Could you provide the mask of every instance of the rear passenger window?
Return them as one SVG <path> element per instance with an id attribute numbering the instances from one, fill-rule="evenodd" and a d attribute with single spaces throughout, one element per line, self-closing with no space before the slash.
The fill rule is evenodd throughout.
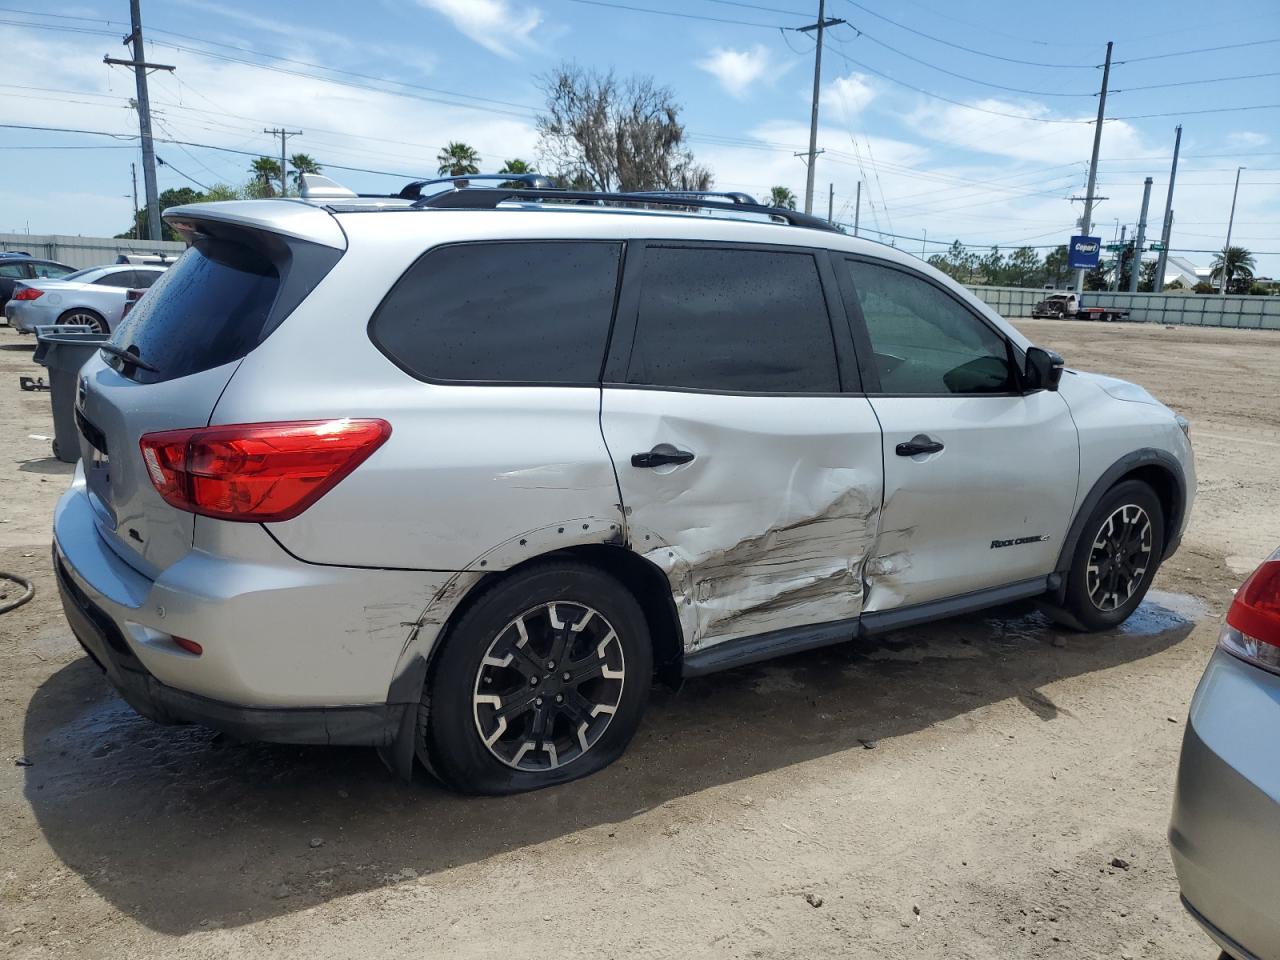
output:
<path id="1" fill-rule="evenodd" d="M 644 272 L 635 335 L 626 379 L 627 383 L 730 392 L 824 393 L 840 390 L 830 323 L 816 262 L 810 253 L 704 248 L 650 247 L 645 251 Z"/>
<path id="2" fill-rule="evenodd" d="M 534 241 L 460 244 L 429 251 L 401 277 L 377 311 L 370 325 L 370 336 L 381 351 L 409 374 L 425 380 L 566 384 L 598 384 L 611 322 L 620 262 L 619 243 Z"/>

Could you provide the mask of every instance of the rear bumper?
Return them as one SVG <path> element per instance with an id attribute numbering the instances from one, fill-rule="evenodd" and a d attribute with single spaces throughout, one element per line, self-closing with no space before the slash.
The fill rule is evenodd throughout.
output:
<path id="1" fill-rule="evenodd" d="M 100 535 L 79 467 L 55 514 L 53 560 L 67 618 L 80 642 L 128 702 L 142 714 L 162 722 L 195 722 L 245 738 L 297 743 L 383 744 L 407 706 L 421 699 L 421 665 L 450 609 L 433 601 L 455 577 L 447 572 L 367 570 L 306 564 L 289 556 L 257 525 L 240 524 L 222 539 L 241 550 L 238 558 L 194 549 L 151 581 L 127 564 Z M 197 657 L 175 644 L 175 636 L 199 642 L 205 652 Z M 417 685 L 407 681 L 418 671 Z"/>
<path id="2" fill-rule="evenodd" d="M 65 615 L 78 641 L 129 705 L 140 714 L 162 724 L 194 723 L 224 732 L 241 739 L 300 744 L 385 746 L 393 742 L 407 704 L 394 704 L 342 707 L 291 708 L 246 707 L 201 696 L 165 685 L 152 676 L 133 653 L 119 628 L 73 581 L 55 547 L 53 561 Z"/>
<path id="3" fill-rule="evenodd" d="M 1280 917 L 1276 892 L 1280 887 L 1280 755 L 1275 751 L 1274 731 L 1280 727 L 1280 677 L 1255 668 L 1219 650 L 1215 651 L 1194 698 L 1184 738 L 1169 835 L 1172 858 L 1185 905 L 1215 941 L 1239 960 L 1280 960 Z"/>

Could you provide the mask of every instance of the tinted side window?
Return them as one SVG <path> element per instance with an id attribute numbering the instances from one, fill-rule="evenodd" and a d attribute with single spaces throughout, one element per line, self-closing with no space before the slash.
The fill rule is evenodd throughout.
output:
<path id="1" fill-rule="evenodd" d="M 650 247 L 646 251 L 636 331 L 627 374 L 628 383 L 737 392 L 822 393 L 839 391 L 840 387 L 829 317 L 816 262 L 811 254 L 752 250 Z"/>
<path id="2" fill-rule="evenodd" d="M 133 271 L 126 270 L 124 271 L 116 271 L 107 274 L 93 281 L 94 285 L 100 285 L 121 288 L 128 288 L 133 286 Z"/>
<path id="3" fill-rule="evenodd" d="M 8 279 L 25 279 L 29 276 L 26 264 L 20 263 L 11 263 L 7 264 L 0 264 L 0 277 Z"/>
<path id="4" fill-rule="evenodd" d="M 146 289 L 153 285 L 163 273 L 162 271 L 142 270 L 135 270 L 133 273 L 133 287 L 139 289 Z"/>
<path id="5" fill-rule="evenodd" d="M 1006 341 L 957 301 L 926 280 L 900 270 L 858 261 L 846 260 L 872 346 L 883 393 L 896 394 L 955 394 L 1008 393 L 1017 389 Z"/>
<path id="6" fill-rule="evenodd" d="M 427 380 L 578 384 L 598 384 L 612 317 L 621 255 L 619 243 L 534 241 L 461 244 L 430 251 L 415 263 L 394 286 L 372 320 L 369 333 L 380 350 L 411 375 Z"/>
<path id="7" fill-rule="evenodd" d="M 34 262 L 30 264 L 33 269 L 34 276 L 38 278 L 62 278 L 67 276 L 74 272 L 72 268 L 57 264 L 41 262 Z"/>

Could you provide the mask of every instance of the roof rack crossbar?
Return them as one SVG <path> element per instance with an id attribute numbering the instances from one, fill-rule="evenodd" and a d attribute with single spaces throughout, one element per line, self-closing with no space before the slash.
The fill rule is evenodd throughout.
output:
<path id="1" fill-rule="evenodd" d="M 413 181 L 405 185 L 397 195 L 401 199 L 418 200 L 421 196 L 421 192 L 424 187 L 440 184 L 451 184 L 459 189 L 466 188 L 467 184 L 473 181 L 497 181 L 501 183 L 518 183 L 533 189 L 554 189 L 554 182 L 544 174 L 530 173 L 499 173 L 491 174 L 458 175 Z"/>
<path id="2" fill-rule="evenodd" d="M 726 199 L 738 204 L 760 205 L 758 201 L 751 195 L 740 191 L 684 190 L 671 190 L 669 191 L 629 191 L 628 195 L 640 197 L 665 197 L 714 198 Z"/>
<path id="3" fill-rule="evenodd" d="M 709 200 L 690 193 L 624 193 L 505 187 L 466 187 L 422 197 L 412 205 L 416 208 L 491 209 L 504 202 L 549 200 L 585 204 L 625 204 L 693 208 L 757 214 L 781 220 L 791 225 L 841 233 L 838 227 L 821 218 L 787 209 L 737 201 Z"/>

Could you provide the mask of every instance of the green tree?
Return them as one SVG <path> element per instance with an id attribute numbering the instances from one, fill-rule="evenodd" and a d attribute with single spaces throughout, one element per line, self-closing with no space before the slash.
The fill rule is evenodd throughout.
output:
<path id="1" fill-rule="evenodd" d="M 1158 263 L 1156 260 L 1148 260 L 1141 263 L 1139 275 L 1138 292 L 1154 292 L 1154 284 Z"/>
<path id="2" fill-rule="evenodd" d="M 1085 275 L 1084 289 L 1087 291 L 1104 291 L 1108 289 L 1108 283 L 1106 273 L 1101 262 L 1099 264 L 1088 271 Z"/>
<path id="3" fill-rule="evenodd" d="M 251 179 L 245 188 L 246 194 L 252 198 L 273 197 L 277 195 L 277 185 L 280 181 L 281 173 L 279 161 L 265 156 L 260 156 L 253 161 L 250 168 Z"/>
<path id="4" fill-rule="evenodd" d="M 787 186 L 772 186 L 770 193 L 770 198 L 767 205 L 779 208 L 791 210 L 795 210 L 798 202 L 795 194 Z"/>
<path id="5" fill-rule="evenodd" d="M 465 143 L 450 141 L 439 153 L 437 157 L 438 165 L 438 173 L 443 176 L 461 176 L 478 174 L 480 158 L 475 149 Z"/>
<path id="6" fill-rule="evenodd" d="M 652 77 L 636 75 L 620 82 L 612 72 L 601 74 L 564 63 L 539 81 L 546 98 L 546 112 L 537 119 L 540 151 L 565 181 L 587 181 L 593 189 L 608 191 L 679 190 L 708 190 L 714 181 L 711 172 L 697 163 L 685 144 L 685 131 L 680 119 L 681 108 L 670 89 L 656 84 Z"/>
<path id="7" fill-rule="evenodd" d="M 304 153 L 297 153 L 290 156 L 288 160 L 290 172 L 290 178 L 296 191 L 301 192 L 301 174 L 306 173 L 320 174 L 323 167 L 309 155 Z"/>
<path id="8" fill-rule="evenodd" d="M 1059 245 L 1049 252 L 1044 259 L 1043 283 L 1056 289 L 1062 286 L 1069 272 L 1068 265 L 1068 251 L 1066 245 Z"/>
<path id="9" fill-rule="evenodd" d="M 1216 254 L 1211 266 L 1210 278 L 1218 285 L 1219 289 L 1223 289 L 1223 278 L 1224 268 L 1226 278 L 1225 289 L 1229 292 L 1241 292 L 1233 288 L 1247 289 L 1248 283 L 1253 277 L 1253 271 L 1256 265 L 1254 255 L 1244 247 L 1230 246 Z M 1241 283 L 1232 283 L 1238 279 Z"/>
<path id="10" fill-rule="evenodd" d="M 212 186 L 204 195 L 204 200 L 209 202 L 218 201 L 236 200 L 243 198 L 242 192 L 238 189 L 227 184 L 217 183 Z"/>
<path id="11" fill-rule="evenodd" d="M 172 207 L 204 202 L 211 198 L 187 186 L 163 191 L 158 198 L 158 204 L 161 212 Z M 135 212 L 135 226 L 129 230 L 116 235 L 119 238 L 131 238 L 135 237 L 145 240 L 154 239 L 148 236 L 148 211 L 144 208 Z M 181 239 L 169 225 L 162 222 L 162 239 L 177 241 Z"/>
<path id="12" fill-rule="evenodd" d="M 522 159 L 517 158 L 504 161 L 503 167 L 497 172 L 500 174 L 532 174 L 537 172 L 530 163 Z"/>
<path id="13" fill-rule="evenodd" d="M 978 265 L 980 277 L 978 282 L 990 285 L 1000 284 L 1004 271 L 1004 258 L 998 247 L 993 246 L 987 254 L 981 258 Z"/>
<path id="14" fill-rule="evenodd" d="M 1042 267 L 1040 257 L 1032 247 L 1023 247 L 1017 248 L 1007 261 L 1004 280 L 1011 285 L 1023 287 L 1033 285 L 1041 273 Z"/>

